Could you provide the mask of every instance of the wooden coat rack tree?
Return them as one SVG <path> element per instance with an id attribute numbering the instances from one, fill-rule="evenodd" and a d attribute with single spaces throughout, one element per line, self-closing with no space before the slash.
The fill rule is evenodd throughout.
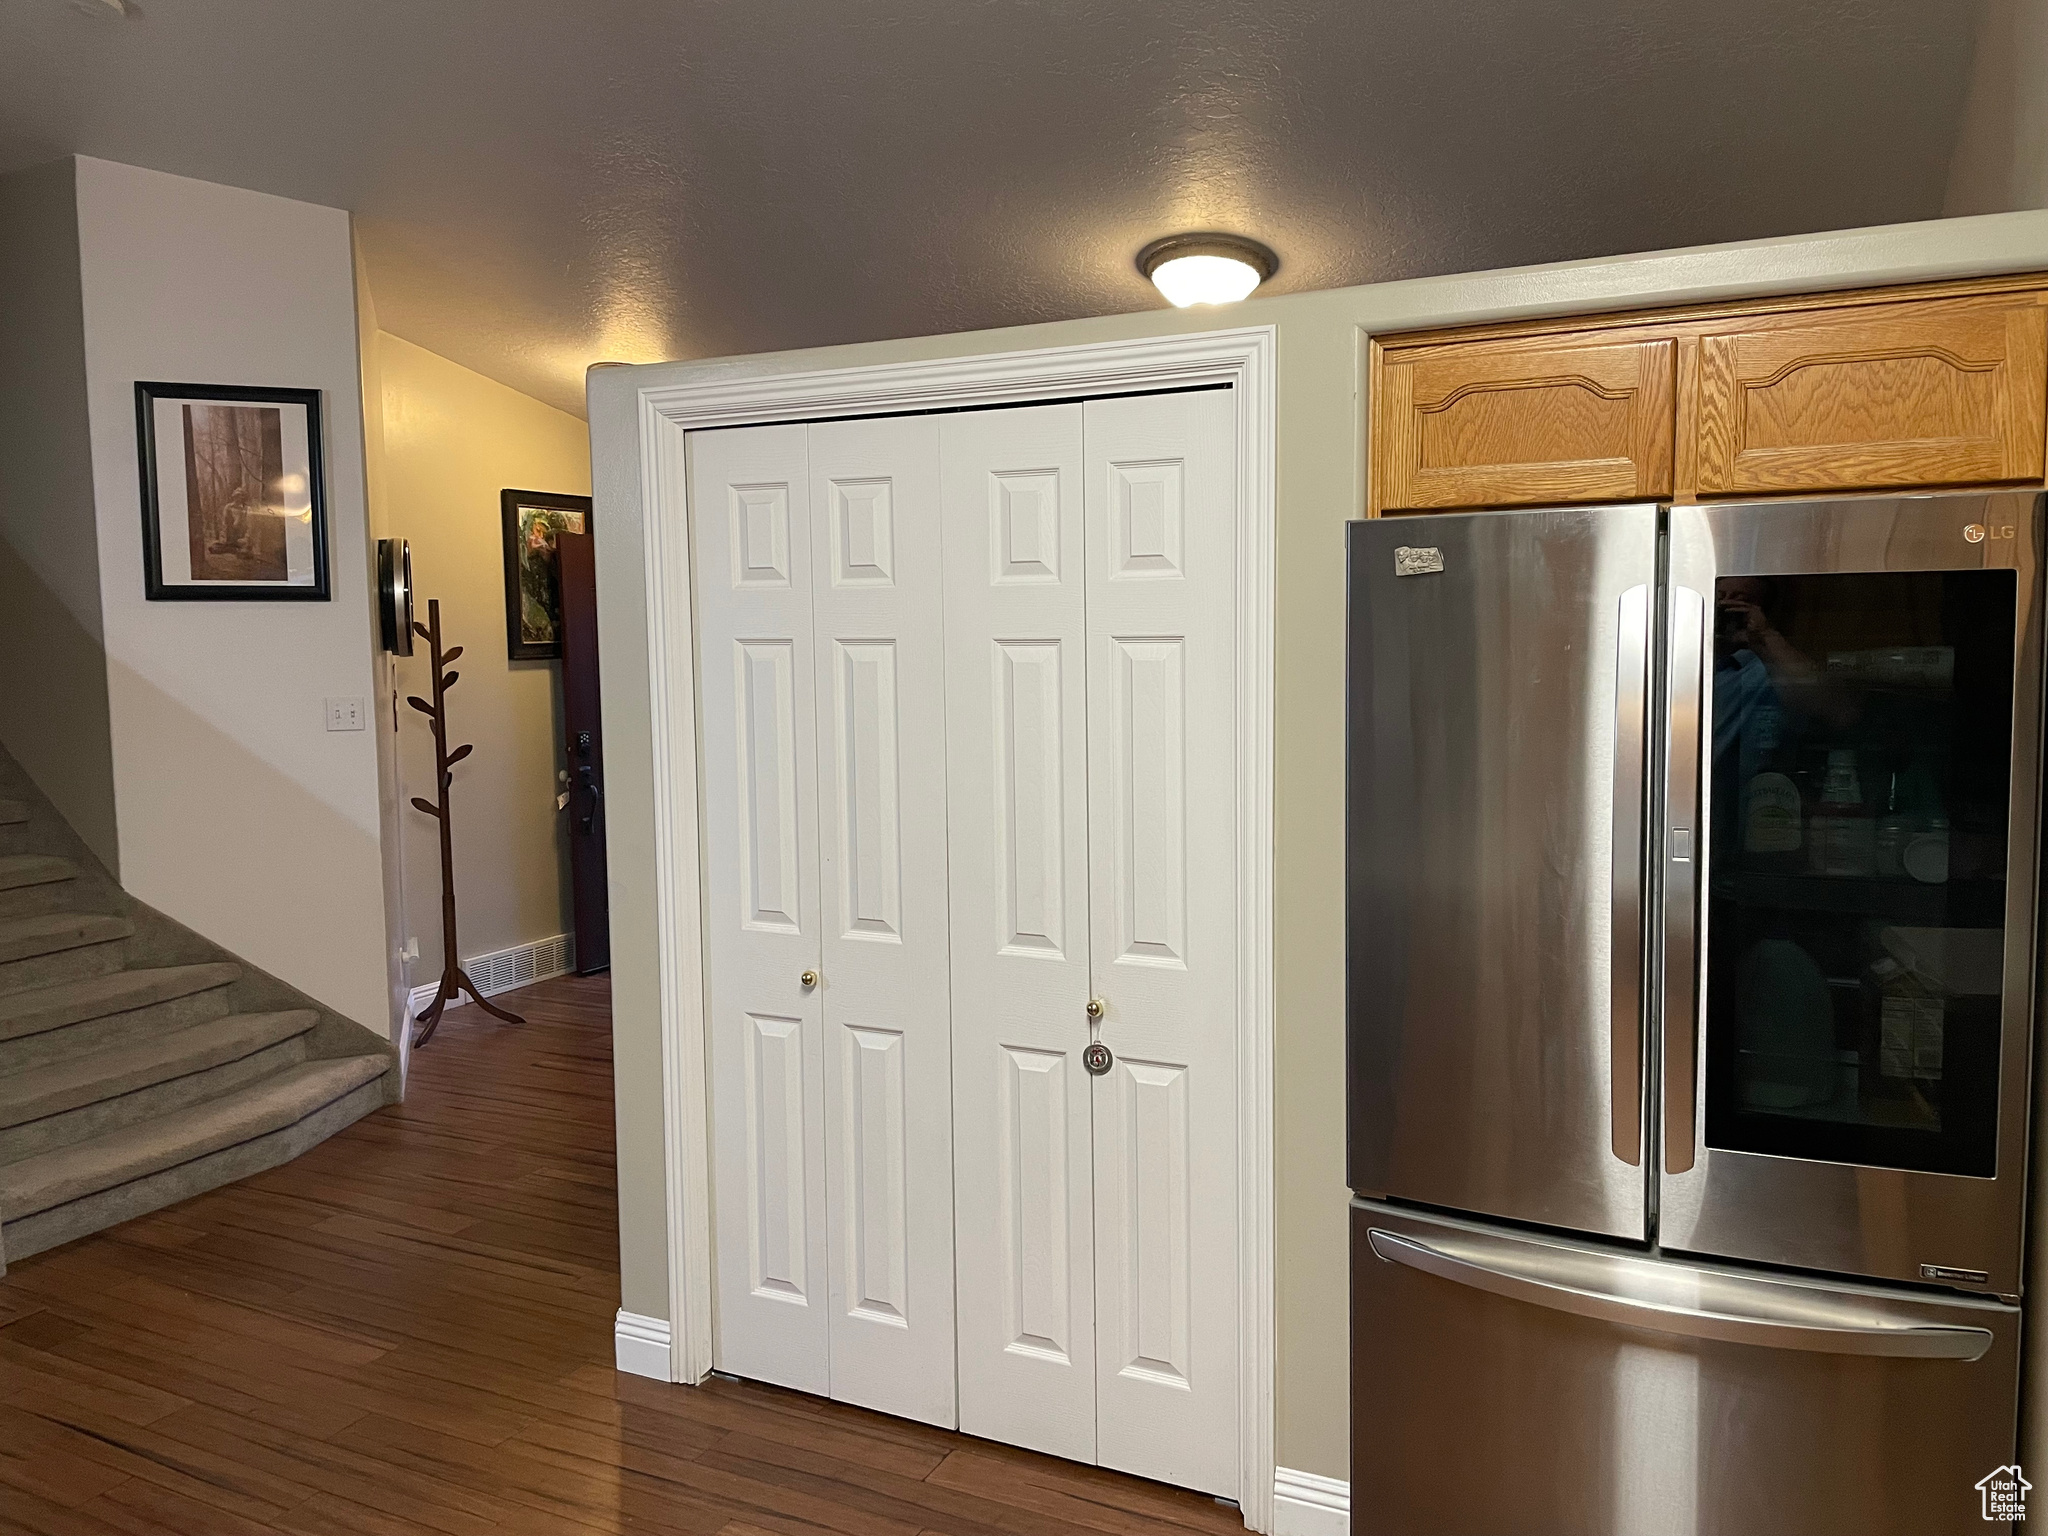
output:
<path id="1" fill-rule="evenodd" d="M 448 749 L 447 694 L 459 679 L 459 673 L 447 669 L 462 653 L 462 646 L 443 652 L 438 604 L 436 599 L 428 601 L 428 625 L 413 624 L 414 631 L 429 644 L 434 678 L 432 702 L 415 695 L 408 698 L 409 705 L 430 718 L 435 746 L 438 798 L 434 803 L 416 795 L 411 801 L 414 808 L 435 817 L 439 824 L 444 961 L 442 978 L 433 1000 L 416 1016 L 423 1027 L 414 1044 L 422 1047 L 430 1040 L 446 1007 L 465 992 L 482 1010 L 508 1023 L 523 1023 L 524 1019 L 490 1004 L 463 969 L 458 958 L 455 893 L 449 803 L 453 766 L 473 752 L 471 743 Z"/>

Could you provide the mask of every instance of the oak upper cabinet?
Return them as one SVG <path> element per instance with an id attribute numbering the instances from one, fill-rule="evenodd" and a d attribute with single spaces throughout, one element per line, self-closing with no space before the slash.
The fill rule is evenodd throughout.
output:
<path id="1" fill-rule="evenodd" d="M 1898 289 L 1759 299 L 1697 307 L 1375 337 L 1369 349 L 1370 454 L 1367 513 L 1672 499 L 1679 502 L 2041 482 L 2048 456 L 2048 274 L 2027 274 Z"/>
<path id="2" fill-rule="evenodd" d="M 1404 347 L 1395 342 L 1373 351 L 1371 497 L 1376 511 L 1623 501 L 1670 495 L 1673 483 L 1675 341 L 1668 336 L 1595 334 L 1529 340 L 1488 338 Z"/>
<path id="3" fill-rule="evenodd" d="M 1689 444 L 1698 497 L 1865 490 L 2039 480 L 2044 470 L 2044 383 L 2048 383 L 2048 311 L 2038 290 L 1760 315 L 1705 330 L 1697 339 L 1697 388 L 1683 391 L 1697 406 Z"/>

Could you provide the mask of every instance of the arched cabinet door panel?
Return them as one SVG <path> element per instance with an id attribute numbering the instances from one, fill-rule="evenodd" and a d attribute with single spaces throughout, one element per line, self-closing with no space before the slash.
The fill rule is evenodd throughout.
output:
<path id="1" fill-rule="evenodd" d="M 1642 500 L 1668 495 L 1672 491 L 1674 343 L 1670 337 L 1614 339 L 1596 334 L 1587 338 L 1491 339 L 1387 349 L 1375 356 L 1371 495 L 1377 511 L 1394 511 Z"/>
<path id="2" fill-rule="evenodd" d="M 1692 430 L 1699 496 L 1894 489 L 2038 480 L 2044 468 L 2044 386 L 2048 386 L 2048 312 L 2039 293 L 2025 292 L 1861 306 L 1834 311 L 1757 316 L 1740 327 L 1707 333 L 1697 340 L 1697 421 Z"/>

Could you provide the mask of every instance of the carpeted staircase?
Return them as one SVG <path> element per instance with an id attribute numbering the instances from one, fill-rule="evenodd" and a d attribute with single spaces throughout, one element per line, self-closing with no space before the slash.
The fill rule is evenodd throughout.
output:
<path id="1" fill-rule="evenodd" d="M 392 1049 L 382 1038 L 247 965 L 121 891 L 12 760 L 0 751 L 0 1273 L 8 1263 L 290 1159 L 397 1095 Z"/>

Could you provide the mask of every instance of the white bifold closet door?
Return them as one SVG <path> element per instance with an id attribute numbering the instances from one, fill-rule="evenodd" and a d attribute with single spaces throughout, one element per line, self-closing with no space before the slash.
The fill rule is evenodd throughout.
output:
<path id="1" fill-rule="evenodd" d="M 724 1370 L 823 1394 L 830 1386 L 821 992 L 800 979 L 821 965 L 819 904 L 810 484 L 802 425 L 695 434 L 690 441 L 700 667 L 707 1026 L 713 1099 L 716 1275 L 715 1359 Z"/>
<path id="2" fill-rule="evenodd" d="M 715 1356 L 720 1368 L 949 1427 L 956 1422 L 946 855 L 943 660 L 937 420 L 908 417 L 810 426 L 751 428 L 692 435 L 691 483 L 698 580 L 717 1262 Z"/>
<path id="3" fill-rule="evenodd" d="M 1238 812 L 1240 736 L 1236 699 L 1236 418 L 1226 391 L 1092 401 L 1086 407 L 1087 628 L 1091 973 L 1106 1010 L 1099 1032 L 1116 1056 L 1111 1072 L 1093 1080 L 1098 1461 L 1107 1466 L 1232 1497 L 1238 1497 Z"/>
<path id="4" fill-rule="evenodd" d="M 1096 1460 L 1095 1290 L 1090 1081 L 1082 1066 L 1089 986 L 1087 734 L 1082 490 L 1083 406 L 1065 404 L 950 416 L 943 433 L 946 522 L 948 824 L 952 867 L 956 1197 L 961 1427 L 972 1434 L 1090 1463 Z"/>
<path id="5" fill-rule="evenodd" d="M 1104 400 L 945 418 L 948 784 L 951 847 L 961 1426 L 965 1431 L 1235 1497 L 1238 1486 L 1237 776 L 1235 415 L 1225 391 Z M 1087 1076 L 1081 1053 L 1097 1037 L 1116 1058 L 1106 1076 Z"/>
<path id="6" fill-rule="evenodd" d="M 1236 419 L 1226 390 L 691 435 L 690 481 L 696 571 L 716 1249 L 714 1358 L 721 1369 L 1226 1496 L 1238 1494 L 1238 800 Z M 1098 1038 L 1114 1061 L 1090 1076 L 1083 1053 Z"/>

